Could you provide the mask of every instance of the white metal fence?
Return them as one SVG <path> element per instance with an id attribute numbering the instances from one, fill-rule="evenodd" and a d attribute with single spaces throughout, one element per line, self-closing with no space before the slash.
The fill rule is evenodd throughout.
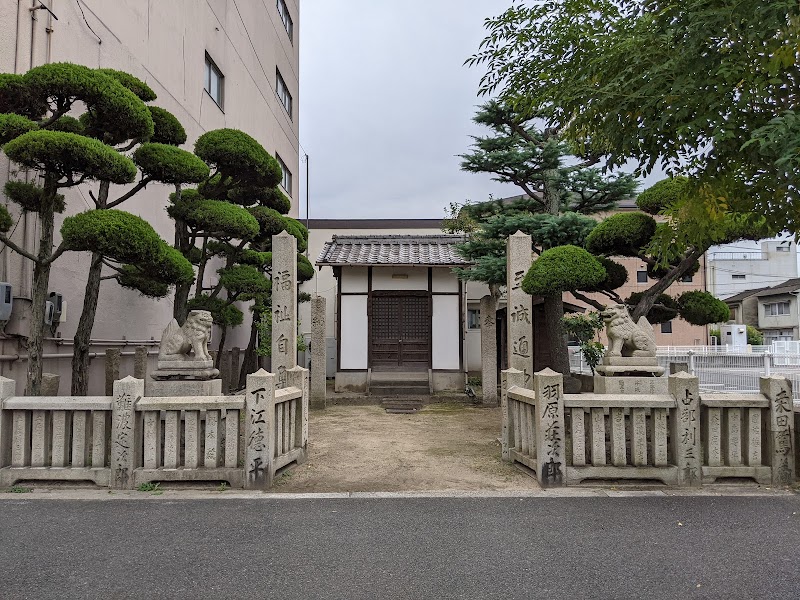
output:
<path id="1" fill-rule="evenodd" d="M 708 351 L 711 346 L 699 347 L 659 347 L 657 354 L 659 365 L 664 367 L 668 375 L 671 363 L 683 363 L 688 369 L 689 373 L 698 377 L 701 391 L 707 393 L 720 392 L 759 393 L 759 377 L 766 375 L 777 375 L 787 378 L 791 383 L 795 399 L 800 399 L 800 352 L 790 353 L 774 353 L 771 346 L 757 347 L 760 351 L 742 352 L 720 351 Z M 570 348 L 570 361 L 573 372 L 589 374 L 591 370 L 578 349 Z"/>

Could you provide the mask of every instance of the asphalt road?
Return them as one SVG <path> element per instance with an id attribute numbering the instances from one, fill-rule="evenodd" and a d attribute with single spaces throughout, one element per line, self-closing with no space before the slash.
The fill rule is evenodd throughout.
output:
<path id="1" fill-rule="evenodd" d="M 0 596 L 7 598 L 260 598 L 435 599 L 630 598 L 797 598 L 800 594 L 800 497 L 506 498 L 225 500 L 55 501 L 14 499 L 0 501 Z"/>

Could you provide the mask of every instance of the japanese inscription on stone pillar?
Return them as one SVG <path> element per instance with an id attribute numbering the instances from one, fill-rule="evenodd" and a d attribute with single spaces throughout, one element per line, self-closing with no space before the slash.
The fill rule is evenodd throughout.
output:
<path id="1" fill-rule="evenodd" d="M 761 377 L 760 384 L 761 392 L 770 400 L 769 419 L 769 458 L 772 468 L 772 485 L 791 485 L 795 479 L 794 425 L 793 398 L 790 384 L 784 377 Z"/>
<path id="2" fill-rule="evenodd" d="M 561 485 L 565 483 L 564 471 L 566 467 L 563 384 L 563 376 L 549 369 L 534 374 L 533 386 L 536 396 L 536 433 L 537 455 L 537 479 L 541 485 Z"/>
<path id="3" fill-rule="evenodd" d="M 297 239 L 286 231 L 272 237 L 272 351 L 271 355 L 272 369 L 277 378 L 275 384 L 277 389 L 287 387 L 286 370 L 297 365 Z"/>
<path id="4" fill-rule="evenodd" d="M 249 489 L 265 489 L 271 486 L 272 480 L 272 464 L 274 417 L 274 396 L 276 375 L 262 370 L 247 376 L 245 403 L 245 457 L 245 486 Z"/>
<path id="5" fill-rule="evenodd" d="M 325 338 L 326 298 L 321 296 L 314 296 L 311 302 L 311 404 L 316 408 L 324 408 L 326 400 L 326 345 Z"/>
<path id="6" fill-rule="evenodd" d="M 671 444 L 675 444 L 679 481 L 682 485 L 695 486 L 701 485 L 700 425 L 700 408 L 699 385 L 697 377 L 692 376 L 687 373 L 678 373 L 669 377 L 669 391 L 676 401 L 676 418 L 672 419 L 672 425 Z"/>
<path id="7" fill-rule="evenodd" d="M 530 389 L 533 370 L 532 303 L 532 297 L 524 292 L 521 287 L 522 280 L 532 264 L 532 241 L 530 236 L 519 231 L 508 238 L 507 243 L 507 297 L 508 315 L 507 319 L 509 366 L 524 372 L 524 386 Z"/>
<path id="8" fill-rule="evenodd" d="M 129 376 L 123 379 L 115 381 L 113 385 L 112 412 L 111 463 L 112 487 L 119 489 L 131 489 L 134 483 L 133 474 L 136 465 L 135 461 L 136 433 L 136 422 L 135 407 L 136 403 L 144 394 L 144 381 Z"/>

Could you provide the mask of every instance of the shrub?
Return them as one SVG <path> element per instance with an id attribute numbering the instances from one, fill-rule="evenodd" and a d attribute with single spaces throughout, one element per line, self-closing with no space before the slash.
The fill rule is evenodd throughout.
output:
<path id="1" fill-rule="evenodd" d="M 200 199 L 182 200 L 168 208 L 168 213 L 174 218 L 183 220 L 189 225 L 210 235 L 235 239 L 251 239 L 257 235 L 259 231 L 258 221 L 244 208 L 223 201 Z"/>
<path id="2" fill-rule="evenodd" d="M 129 73 L 109 68 L 101 68 L 96 70 L 115 79 L 126 88 L 136 95 L 142 102 L 149 102 L 154 100 L 158 97 L 153 90 L 145 83 Z"/>
<path id="3" fill-rule="evenodd" d="M 198 183 L 206 179 L 209 174 L 209 168 L 202 160 L 191 153 L 171 145 L 156 143 L 144 143 L 134 152 L 133 159 L 144 175 L 156 181 L 169 184 L 192 183 Z"/>
<path id="4" fill-rule="evenodd" d="M 6 206 L 1 204 L 0 205 L 0 233 L 6 233 L 14 226 L 14 222 Z"/>
<path id="5" fill-rule="evenodd" d="M 599 261 L 584 249 L 569 245 L 552 248 L 543 252 L 533 264 L 523 280 L 522 289 L 528 294 L 541 296 L 560 295 L 563 291 L 580 290 L 597 286 L 607 277 L 607 273 Z"/>
<path id="6" fill-rule="evenodd" d="M 660 294 L 656 299 L 655 304 L 645 316 L 651 324 L 657 324 L 672 320 L 679 315 L 679 306 L 676 300 L 671 296 L 667 294 Z M 624 301 L 629 307 L 634 308 L 638 305 L 644 295 L 643 292 L 634 292 Z"/>
<path id="7" fill-rule="evenodd" d="M 612 256 L 637 256 L 650 241 L 656 229 L 656 221 L 650 216 L 641 212 L 621 213 L 610 216 L 599 223 L 586 238 L 585 248 L 593 254 Z"/>
<path id="8" fill-rule="evenodd" d="M 301 283 L 312 279 L 314 275 L 314 267 L 307 257 L 299 253 L 297 257 L 298 277 L 298 281 Z"/>
<path id="9" fill-rule="evenodd" d="M 251 298 L 256 295 L 271 293 L 272 283 L 260 270 L 253 266 L 240 264 L 227 268 L 219 270 L 219 281 L 230 295 L 240 295 Z"/>
<path id="10" fill-rule="evenodd" d="M 277 186 L 282 178 L 282 173 L 279 163 L 253 138 L 242 131 L 231 129 L 218 129 L 206 133 L 200 136 L 195 144 L 195 154 L 226 177 L 231 177 L 237 181 L 244 181 L 251 185 L 269 188 Z"/>
<path id="11" fill-rule="evenodd" d="M 212 315 L 213 321 L 216 325 L 234 327 L 240 325 L 243 321 L 243 313 L 233 305 L 228 305 L 226 300 L 221 299 L 217 297 L 211 299 L 207 294 L 203 294 L 188 301 L 188 310 L 208 310 Z"/>
<path id="12" fill-rule="evenodd" d="M 285 219 L 279 212 L 274 209 L 263 206 L 252 207 L 247 209 L 254 218 L 258 221 L 259 227 L 259 238 L 266 239 L 281 232 L 285 229 Z"/>
<path id="13" fill-rule="evenodd" d="M 680 177 L 669 178 L 659 181 L 639 194 L 637 198 L 636 203 L 639 209 L 652 215 L 658 214 L 664 209 L 676 203 L 685 192 L 688 186 L 689 181 L 687 177 L 678 176 Z"/>
<path id="14" fill-rule="evenodd" d="M 679 296 L 677 300 L 681 316 L 685 320 L 690 323 L 696 325 L 705 325 L 713 323 L 719 323 L 728 321 L 730 317 L 730 311 L 728 305 L 724 302 L 716 298 L 710 293 L 698 290 L 694 290 L 685 292 Z"/>
<path id="15" fill-rule="evenodd" d="M 47 104 L 41 100 L 37 101 L 32 97 L 31 92 L 22 75 L 7 73 L 0 73 L 0 113 L 13 113 L 27 117 L 33 120 L 38 120 L 47 110 Z"/>
<path id="16" fill-rule="evenodd" d="M 764 345 L 764 334 L 753 326 L 747 325 L 746 329 L 747 335 L 747 343 L 751 345 Z"/>
<path id="17" fill-rule="evenodd" d="M 84 175 L 90 179 L 108 180 L 117 184 L 131 183 L 135 178 L 137 171 L 132 161 L 112 148 L 96 140 L 75 134 L 55 131 L 39 130 L 25 133 L 7 143 L 3 148 L 8 157 L 26 167 L 43 171 L 48 171 L 58 176 L 71 179 L 79 175 Z"/>
<path id="18" fill-rule="evenodd" d="M 178 146 L 184 144 L 188 138 L 184 128 L 177 118 L 168 111 L 162 108 L 155 106 L 148 106 L 154 125 L 154 132 L 149 141 L 155 143 L 159 143 Z"/>
<path id="19" fill-rule="evenodd" d="M 9 113 L 10 114 L 0 114 L 0 144 L 5 144 L 27 132 L 37 130 L 39 126 L 29 119 L 23 116 Z"/>
<path id="20" fill-rule="evenodd" d="M 68 250 L 98 252 L 121 263 L 150 263 L 159 256 L 163 241 L 149 223 L 137 216 L 120 210 L 111 209 L 107 210 L 92 210 L 66 218 L 61 229 L 62 238 Z"/>
<path id="21" fill-rule="evenodd" d="M 35 184 L 18 181 L 8 181 L 4 187 L 5 195 L 12 201 L 17 204 L 24 210 L 31 212 L 39 212 L 44 194 L 44 189 Z M 60 194 L 56 194 L 54 201 L 54 211 L 58 213 L 63 212 L 66 206 L 64 196 Z"/>

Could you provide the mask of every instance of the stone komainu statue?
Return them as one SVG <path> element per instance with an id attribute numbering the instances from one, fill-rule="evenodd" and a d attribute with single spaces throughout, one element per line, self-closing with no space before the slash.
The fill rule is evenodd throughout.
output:
<path id="1" fill-rule="evenodd" d="M 607 308 L 600 313 L 606 324 L 606 330 L 609 342 L 609 347 L 606 353 L 608 357 L 620 356 L 637 357 L 655 357 L 657 349 L 655 336 L 651 324 L 643 315 L 636 324 L 631 317 L 626 306 L 618 304 Z"/>
<path id="2" fill-rule="evenodd" d="M 207 348 L 208 343 L 211 337 L 212 317 L 210 311 L 200 310 L 193 310 L 189 314 L 184 324 L 180 327 L 175 319 L 169 323 L 163 333 L 159 350 L 159 361 L 182 360 L 208 361 L 212 360 Z M 191 349 L 194 353 L 193 359 L 187 355 Z"/>

